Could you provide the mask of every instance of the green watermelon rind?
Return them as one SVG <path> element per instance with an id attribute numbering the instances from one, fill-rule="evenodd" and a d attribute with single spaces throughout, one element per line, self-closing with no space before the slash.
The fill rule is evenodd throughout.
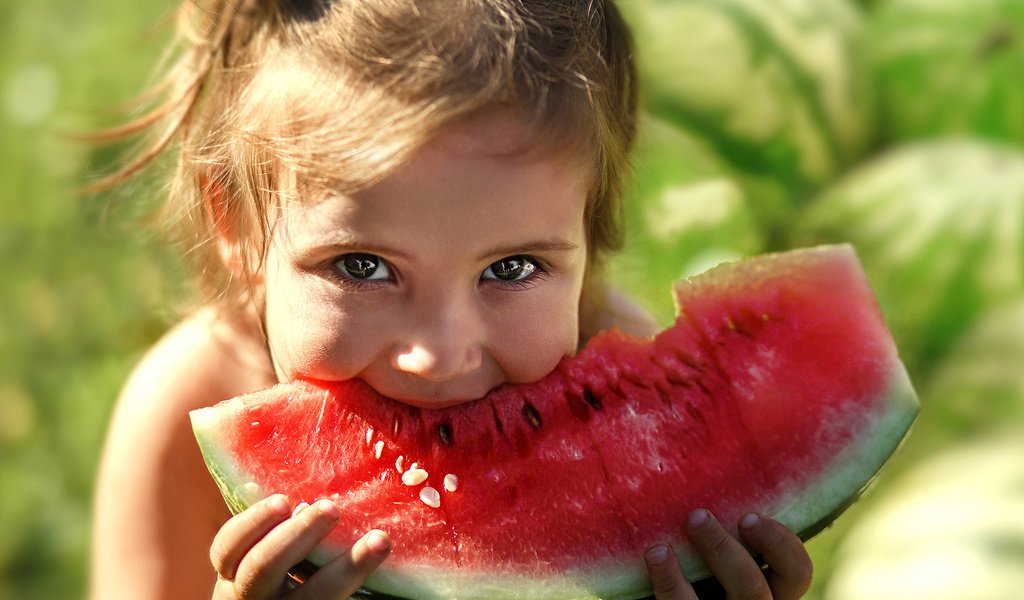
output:
<path id="1" fill-rule="evenodd" d="M 837 419 L 862 417 L 867 421 L 862 428 L 864 435 L 857 440 L 861 443 L 848 446 L 844 451 L 836 455 L 832 462 L 837 468 L 824 470 L 815 487 L 804 488 L 800 494 L 778 503 L 777 508 L 765 513 L 800 534 L 805 541 L 818 533 L 863 493 L 883 466 L 904 440 L 918 413 L 919 402 L 903 362 L 893 358 L 887 390 L 880 401 L 878 411 L 865 415 L 859 413 L 836 417 Z"/>
<path id="2" fill-rule="evenodd" d="M 905 368 L 897 356 L 892 356 L 887 388 L 875 404 L 875 411 L 865 416 L 861 402 L 851 402 L 849 415 L 836 415 L 837 423 L 862 420 L 861 435 L 824 468 L 813 486 L 804 485 L 796 494 L 780 498 L 770 506 L 757 508 L 765 515 L 781 522 L 806 540 L 830 523 L 861 494 L 904 438 L 918 412 L 918 401 Z M 391 566 L 386 563 L 367 580 L 367 588 L 388 594 L 427 599 L 459 598 L 468 599 L 506 597 L 510 590 L 516 590 L 516 596 L 539 599 L 596 598 L 595 590 L 601 590 L 601 598 L 634 598 L 651 590 L 639 551 L 635 558 L 610 557 L 608 561 L 539 581 L 511 573 L 477 571 L 457 573 L 445 568 L 442 578 L 434 566 Z M 238 513 L 265 497 L 265 491 L 255 487 L 249 474 L 239 467 L 218 442 L 219 416 L 233 411 L 229 405 L 202 409 L 192 413 L 192 422 L 201 450 L 215 480 L 232 512 Z M 704 564 L 689 549 L 683 540 L 667 535 L 665 540 L 673 543 L 689 580 L 694 581 L 711 575 Z M 320 549 L 309 558 L 313 563 L 323 564 L 335 556 L 336 550 Z M 246 399 L 242 398 L 230 401 L 240 408 Z"/>
<path id="3" fill-rule="evenodd" d="M 233 412 L 232 407 L 242 410 L 245 395 L 213 406 L 192 411 L 190 417 L 192 425 L 199 447 L 212 476 L 232 514 L 238 514 L 270 495 L 256 486 L 251 475 L 238 465 L 230 452 L 224 450 L 225 445 L 218 443 L 218 425 L 224 412 Z"/>

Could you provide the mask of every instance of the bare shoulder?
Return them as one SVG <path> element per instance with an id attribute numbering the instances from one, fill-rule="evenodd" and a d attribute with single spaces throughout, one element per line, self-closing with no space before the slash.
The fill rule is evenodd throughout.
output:
<path id="1" fill-rule="evenodd" d="M 650 311 L 637 300 L 619 289 L 608 284 L 604 284 L 595 291 L 597 297 L 584 302 L 585 309 L 581 324 L 581 346 L 600 331 L 612 328 L 616 328 L 627 334 L 643 337 L 654 335 L 660 331 L 661 327 Z"/>
<path id="2" fill-rule="evenodd" d="M 242 319 L 220 316 L 213 308 L 203 308 L 172 328 L 142 359 L 128 380 L 122 393 L 122 401 L 148 403 L 160 396 L 174 410 L 203 407 L 270 383 L 273 378 L 257 328 Z"/>
<path id="3" fill-rule="evenodd" d="M 191 431 L 188 412 L 274 382 L 257 335 L 243 321 L 221 318 L 211 309 L 203 309 L 176 325 L 141 359 L 122 389 L 109 428 L 96 486 L 92 580 L 92 598 L 158 598 L 209 597 L 214 575 L 208 559 L 210 540 L 229 515 L 206 469 Z"/>

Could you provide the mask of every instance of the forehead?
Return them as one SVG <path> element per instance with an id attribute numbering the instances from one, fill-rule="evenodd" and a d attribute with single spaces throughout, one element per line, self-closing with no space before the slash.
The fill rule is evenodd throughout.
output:
<path id="1" fill-rule="evenodd" d="M 581 246 L 590 169 L 581 160 L 537 146 L 530 131 L 513 119 L 492 115 L 467 120 L 446 128 L 421 147 L 396 170 L 361 190 L 328 192 L 319 202 L 292 204 L 288 236 L 341 237 L 385 240 L 388 247 L 448 247 L 454 250 L 478 236 L 481 247 L 499 243 L 508 245 L 529 237 L 568 237 Z"/>
<path id="2" fill-rule="evenodd" d="M 443 152 L 455 156 L 490 156 L 498 159 L 515 160 L 566 160 L 575 157 L 582 165 L 583 159 L 575 144 L 568 144 L 563 140 L 560 145 L 542 134 L 538 126 L 531 126 L 513 112 L 501 109 L 494 109 L 475 114 L 446 126 L 425 144 L 426 148 Z"/>

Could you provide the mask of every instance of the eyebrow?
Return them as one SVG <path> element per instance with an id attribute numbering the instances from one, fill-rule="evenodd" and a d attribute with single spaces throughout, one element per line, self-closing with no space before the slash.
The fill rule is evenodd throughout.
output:
<path id="1" fill-rule="evenodd" d="M 501 256 L 510 256 L 520 254 L 525 254 L 555 252 L 559 253 L 575 251 L 578 247 L 578 245 L 567 240 L 559 238 L 540 240 L 520 244 L 498 245 L 480 254 L 480 260 L 485 260 L 492 257 Z"/>
<path id="2" fill-rule="evenodd" d="M 397 248 L 362 239 L 351 235 L 339 235 L 335 233 L 323 235 L 312 236 L 305 240 L 307 247 L 328 248 L 341 252 L 349 251 L 354 252 L 363 252 L 407 259 L 413 258 L 409 253 Z M 565 253 L 577 250 L 579 245 L 562 238 L 552 238 L 525 242 L 499 245 L 486 249 L 478 255 L 478 260 L 484 261 L 490 258 L 539 253 Z"/>
<path id="3" fill-rule="evenodd" d="M 357 252 L 399 257 L 405 259 L 411 257 L 408 253 L 393 247 L 362 239 L 352 235 L 333 232 L 320 235 L 312 235 L 303 241 L 306 248 L 325 249 L 329 248 L 334 251 L 343 252 Z"/>

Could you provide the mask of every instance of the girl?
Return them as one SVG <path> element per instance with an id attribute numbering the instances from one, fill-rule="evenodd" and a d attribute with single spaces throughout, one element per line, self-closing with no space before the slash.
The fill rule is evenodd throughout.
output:
<path id="1" fill-rule="evenodd" d="M 126 130 L 153 132 L 153 143 L 119 175 L 124 178 L 176 143 L 177 160 L 167 205 L 196 261 L 207 299 L 148 352 L 127 382 L 113 416 L 97 486 L 92 596 L 97 599 L 343 598 L 355 592 L 392 549 L 384 531 L 370 531 L 349 550 L 299 586 L 287 574 L 329 531 L 341 508 L 328 501 L 297 507 L 276 495 L 231 518 L 205 468 L 188 424 L 187 411 L 301 375 L 329 381 L 360 377 L 385 396 L 428 408 L 473 401 L 500 384 L 538 380 L 598 330 L 613 325 L 643 335 L 656 329 L 644 312 L 602 283 L 601 258 L 619 244 L 616 215 L 635 124 L 636 92 L 628 33 L 612 3 L 593 0 L 190 0 L 181 7 L 183 51 L 165 81 L 168 102 Z M 687 533 L 731 598 L 797 598 L 810 583 L 810 561 L 798 539 L 778 523 L 749 514 L 739 525 L 742 545 L 705 511 L 692 513 Z M 697 598 L 667 546 L 657 545 L 644 553 L 658 598 Z M 165 424 L 156 431 L 138 429 L 141 416 Z M 743 544 L 764 557 L 770 567 L 761 570 Z"/>

